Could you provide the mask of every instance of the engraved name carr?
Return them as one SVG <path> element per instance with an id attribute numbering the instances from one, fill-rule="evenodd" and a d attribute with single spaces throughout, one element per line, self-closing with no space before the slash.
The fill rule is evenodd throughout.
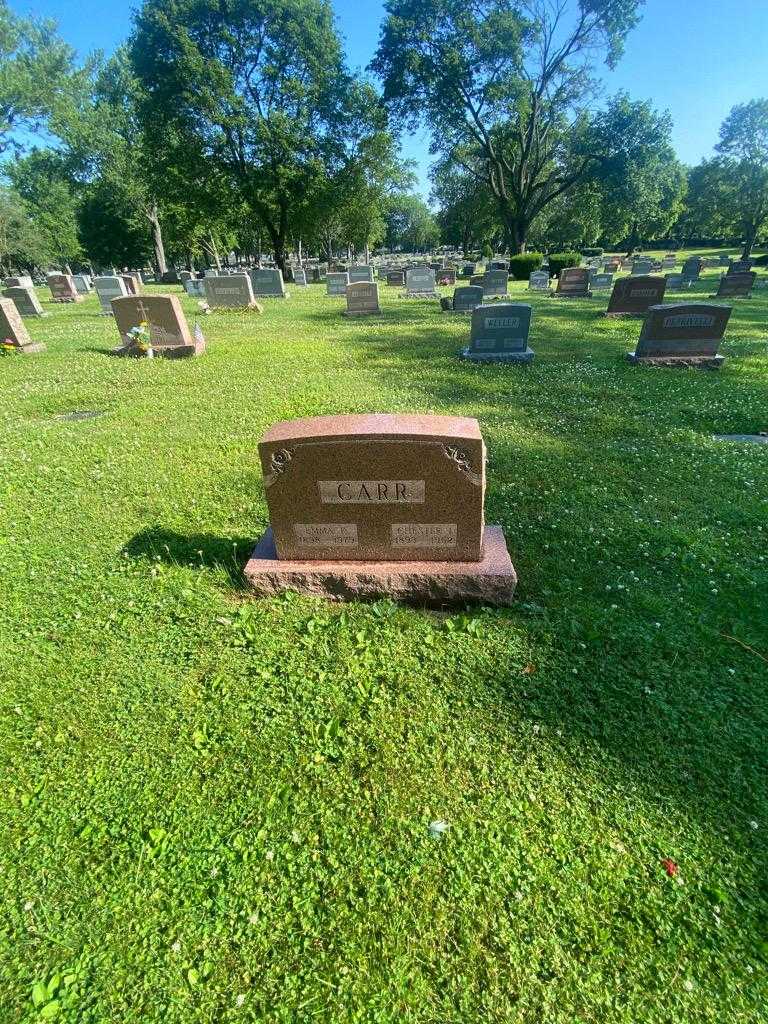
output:
<path id="1" fill-rule="evenodd" d="M 319 480 L 318 485 L 321 504 L 423 504 L 425 500 L 425 481 L 415 480 Z"/>

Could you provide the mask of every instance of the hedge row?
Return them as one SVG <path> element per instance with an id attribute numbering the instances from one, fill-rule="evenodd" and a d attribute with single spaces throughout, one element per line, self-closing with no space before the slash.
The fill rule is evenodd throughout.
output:
<path id="1" fill-rule="evenodd" d="M 536 270 L 541 266 L 543 259 L 543 254 L 535 252 L 527 252 L 529 253 L 515 255 L 511 256 L 509 262 L 509 274 L 516 280 L 527 281 L 531 273 Z"/>

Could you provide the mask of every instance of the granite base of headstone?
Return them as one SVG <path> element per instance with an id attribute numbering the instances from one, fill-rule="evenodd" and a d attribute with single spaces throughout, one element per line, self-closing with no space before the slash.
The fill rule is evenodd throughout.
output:
<path id="1" fill-rule="evenodd" d="M 423 605 L 446 606 L 474 601 L 499 607 L 511 603 L 517 580 L 500 526 L 484 526 L 485 448 L 477 420 L 448 416 L 375 414 L 314 418 L 277 423 L 265 435 L 259 448 L 271 525 L 259 542 L 245 568 L 245 578 L 254 593 L 264 597 L 291 591 L 338 600 L 389 598 Z"/>

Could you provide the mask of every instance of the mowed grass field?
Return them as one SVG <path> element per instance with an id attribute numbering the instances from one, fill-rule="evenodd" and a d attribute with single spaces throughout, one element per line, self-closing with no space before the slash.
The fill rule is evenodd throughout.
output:
<path id="1" fill-rule="evenodd" d="M 201 319 L 209 350 L 197 361 L 119 360 L 105 355 L 119 337 L 93 297 L 73 307 L 44 302 L 49 318 L 25 323 L 46 354 L 0 359 L 2 542 L 0 546 L 0 1020 L 11 1022 L 367 1022 L 574 1024 L 765 1021 L 767 956 L 768 447 L 715 442 L 712 434 L 768 430 L 768 289 L 734 303 L 720 373 L 632 367 L 625 362 L 641 324 L 601 319 L 609 295 L 560 303 L 512 284 L 513 297 L 534 304 L 530 367 L 474 366 L 458 360 L 470 323 L 382 285 L 382 316 L 348 321 L 322 287 L 292 288 L 289 301 L 264 299 L 264 315 L 219 311 Z M 419 411 L 478 417 L 489 451 L 486 521 L 503 525 L 520 581 L 513 608 L 439 614 L 386 603 L 335 605 L 297 596 L 253 601 L 243 587 L 241 568 L 268 520 L 256 445 L 269 424 L 291 417 L 371 411 Z M 718 274 L 711 270 L 696 290 L 668 300 L 701 299 L 715 290 Z M 450 825 L 439 838 L 428 831 L 435 819 Z M 182 298 L 192 326 L 197 303 Z"/>

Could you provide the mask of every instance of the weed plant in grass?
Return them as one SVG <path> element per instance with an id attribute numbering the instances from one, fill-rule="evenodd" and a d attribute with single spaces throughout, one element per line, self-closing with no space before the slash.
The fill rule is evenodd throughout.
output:
<path id="1" fill-rule="evenodd" d="M 186 362 L 109 359 L 118 334 L 91 297 L 28 326 L 47 354 L 0 359 L 3 456 L 0 564 L 0 764 L 2 769 L 0 1016 L 6 1021 L 119 1022 L 515 1022 L 535 1024 L 761 1021 L 766 999 L 766 798 L 768 478 L 765 447 L 713 442 L 713 433 L 752 433 L 768 427 L 768 291 L 734 305 L 720 373 L 629 367 L 640 324 L 601 319 L 607 296 L 559 303 L 511 281 L 512 296 L 534 305 L 532 367 L 476 366 L 458 360 L 469 322 L 440 315 L 437 303 L 404 301 L 382 286 L 382 316 L 350 321 L 320 285 L 265 304 L 264 315 L 219 312 L 203 318 L 208 354 Z M 243 589 L 241 566 L 268 522 L 256 442 L 280 418 L 373 410 L 476 415 L 489 448 L 487 520 L 502 523 L 521 582 L 513 608 L 434 614 L 387 604 L 335 606 L 294 596 L 254 602 Z M 705 299 L 718 275 L 711 271 L 686 298 Z M 197 303 L 182 298 L 191 321 Z"/>

